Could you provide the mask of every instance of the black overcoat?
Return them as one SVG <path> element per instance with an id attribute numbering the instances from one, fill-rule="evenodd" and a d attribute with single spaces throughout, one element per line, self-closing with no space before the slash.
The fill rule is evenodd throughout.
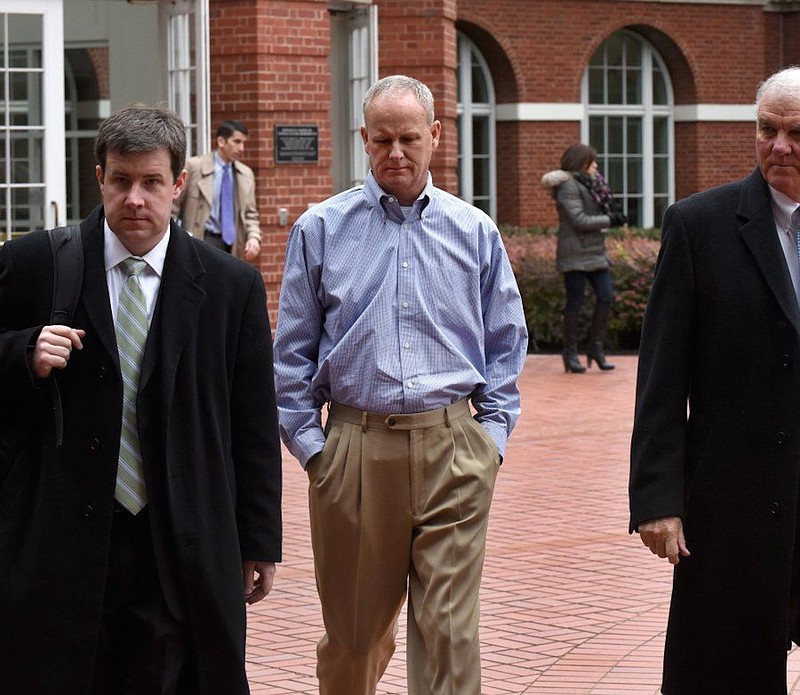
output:
<path id="1" fill-rule="evenodd" d="M 242 560 L 280 561 L 280 459 L 272 365 L 271 339 L 263 281 L 257 270 L 191 237 L 173 223 L 155 311 L 143 361 L 138 399 L 139 426 L 159 576 L 171 607 L 188 623 L 196 651 L 201 694 L 248 693 L 244 669 L 245 607 L 243 601 Z M 48 383 L 33 384 L 25 363 L 26 350 L 49 319 L 53 264 L 46 235 L 36 231 L 0 249 L 0 448 L 0 692 L 6 695 L 40 693 L 89 694 L 106 575 L 120 431 L 122 388 L 104 266 L 102 209 L 98 209 L 81 225 L 85 254 L 84 285 L 73 325 L 86 330 L 83 351 L 74 351 L 66 369 L 58 375 L 64 410 L 64 444 L 55 449 Z M 21 451 L 19 439 L 26 418 L 29 424 Z"/>
<path id="2" fill-rule="evenodd" d="M 771 211 L 769 189 L 758 169 L 743 180 L 689 197 L 667 209 L 662 230 L 662 246 L 644 322 L 640 355 L 630 477 L 631 530 L 647 519 L 675 515 L 683 517 L 690 557 L 682 559 L 675 570 L 666 644 L 663 692 L 667 694 L 772 695 L 786 693 L 786 658 L 789 630 L 787 619 L 792 565 L 796 558 L 795 539 L 800 461 L 800 313 Z"/>

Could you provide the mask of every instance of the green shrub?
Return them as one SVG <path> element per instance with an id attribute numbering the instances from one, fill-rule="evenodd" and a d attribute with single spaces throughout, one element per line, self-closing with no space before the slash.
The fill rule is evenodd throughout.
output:
<path id="1" fill-rule="evenodd" d="M 565 299 L 562 275 L 555 270 L 556 234 L 553 229 L 523 229 L 515 227 L 504 227 L 501 231 L 521 293 L 530 338 L 529 352 L 561 350 L 562 344 L 561 315 Z M 642 317 L 648 296 L 659 246 L 658 230 L 623 229 L 612 230 L 605 243 L 613 265 L 611 270 L 616 302 L 609 323 L 607 342 L 613 349 L 634 350 L 638 348 Z M 593 294 L 587 285 L 587 299 L 581 313 L 581 336 L 586 336 L 594 302 Z"/>

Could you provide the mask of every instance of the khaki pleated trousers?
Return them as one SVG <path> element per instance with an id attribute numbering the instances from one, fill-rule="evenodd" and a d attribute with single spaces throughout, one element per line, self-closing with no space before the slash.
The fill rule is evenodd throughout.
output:
<path id="1" fill-rule="evenodd" d="M 326 633 L 317 647 L 320 695 L 372 695 L 395 649 L 396 622 L 404 600 L 408 594 L 407 662 L 409 695 L 480 695 L 479 596 L 489 508 L 500 459 L 496 446 L 484 428 L 473 419 L 466 400 L 428 413 L 392 415 L 369 413 L 332 403 L 326 426 L 327 440 L 323 451 L 309 466 L 309 505 L 316 576 Z"/>

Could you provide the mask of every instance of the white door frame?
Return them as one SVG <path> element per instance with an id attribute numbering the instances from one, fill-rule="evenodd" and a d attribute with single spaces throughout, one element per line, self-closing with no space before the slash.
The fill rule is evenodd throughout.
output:
<path id="1" fill-rule="evenodd" d="M 64 223 L 66 211 L 65 127 L 64 122 L 64 65 L 63 0 L 0 0 L 0 14 L 32 14 L 42 16 L 42 113 L 43 141 L 42 164 L 45 208 L 42 216 L 46 227 L 56 226 Z M 7 219 L 0 221 L 1 226 L 10 232 L 11 209 L 5 205 Z M 8 189 L 3 187 L 0 194 L 6 195 Z M 5 234 L 0 241 L 6 240 Z"/>

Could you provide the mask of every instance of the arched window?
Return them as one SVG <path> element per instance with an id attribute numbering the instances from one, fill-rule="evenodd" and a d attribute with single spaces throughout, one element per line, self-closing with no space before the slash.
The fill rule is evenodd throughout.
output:
<path id="1" fill-rule="evenodd" d="M 458 130 L 459 136 L 458 169 L 459 190 L 461 198 L 481 209 L 496 220 L 496 193 L 495 102 L 493 85 L 488 65 L 477 47 L 466 35 L 458 33 Z"/>
<path id="2" fill-rule="evenodd" d="M 595 52 L 584 75 L 582 97 L 586 110 L 586 118 L 582 127 L 582 140 L 592 145 L 598 152 L 598 164 L 616 197 L 620 200 L 631 225 L 646 228 L 660 226 L 664 210 L 674 198 L 673 113 L 673 98 L 671 82 L 662 60 L 651 46 L 638 35 L 624 30 L 611 35 Z"/>

